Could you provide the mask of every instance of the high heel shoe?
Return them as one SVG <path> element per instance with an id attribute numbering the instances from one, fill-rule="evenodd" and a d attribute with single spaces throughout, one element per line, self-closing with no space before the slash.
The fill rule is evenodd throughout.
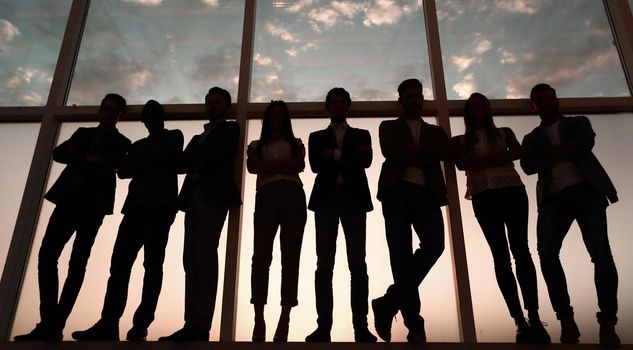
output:
<path id="1" fill-rule="evenodd" d="M 265 342 L 266 330 L 266 325 L 264 321 L 263 320 L 261 321 L 255 321 L 255 324 L 253 330 L 252 337 L 252 341 L 255 342 Z"/>
<path id="2" fill-rule="evenodd" d="M 288 335 L 289 329 L 289 322 L 284 322 L 280 318 L 280 322 L 278 323 L 276 331 L 274 335 L 273 340 L 275 342 L 287 342 Z"/>

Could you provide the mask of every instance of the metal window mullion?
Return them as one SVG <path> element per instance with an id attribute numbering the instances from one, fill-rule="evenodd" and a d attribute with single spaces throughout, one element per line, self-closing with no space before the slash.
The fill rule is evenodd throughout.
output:
<path id="1" fill-rule="evenodd" d="M 60 126 L 54 115 L 55 107 L 64 105 L 79 45 L 89 6 L 89 0 L 74 0 L 71 7 L 51 86 L 47 103 L 43 110 L 42 122 L 16 222 L 0 284 L 0 341 L 8 339 L 18 302 L 24 275 L 28 261 L 38 219 L 43 195 L 47 181 L 52 153 Z"/>
<path id="2" fill-rule="evenodd" d="M 245 4 L 240 66 L 238 86 L 238 95 L 236 113 L 236 118 L 240 128 L 240 140 L 235 162 L 235 172 L 234 177 L 243 201 L 244 197 L 244 180 L 245 176 L 244 153 L 248 128 L 248 113 L 254 38 L 256 0 L 246 0 Z M 221 319 L 220 341 L 234 341 L 235 337 L 239 275 L 242 218 L 243 206 L 230 209 L 227 233 L 226 254 L 224 269 L 224 282 Z"/>
<path id="3" fill-rule="evenodd" d="M 444 163 L 444 172 L 446 180 L 449 205 L 447 211 L 449 223 L 449 232 L 450 244 L 453 260 L 454 280 L 457 293 L 458 315 L 461 340 L 466 343 L 476 343 L 476 333 L 467 264 L 459 198 L 455 169 L 451 163 Z M 429 57 L 434 95 L 437 105 L 437 116 L 438 124 L 450 135 L 449 101 L 447 99 L 438 22 L 436 8 L 434 0 L 425 0 L 423 4 L 426 27 L 427 41 L 429 49 Z"/>
<path id="4" fill-rule="evenodd" d="M 604 5 L 614 38 L 614 42 L 617 48 L 621 61 L 622 66 L 628 86 L 630 95 L 633 95 L 633 18 L 629 4 L 626 0 L 603 0 Z"/>

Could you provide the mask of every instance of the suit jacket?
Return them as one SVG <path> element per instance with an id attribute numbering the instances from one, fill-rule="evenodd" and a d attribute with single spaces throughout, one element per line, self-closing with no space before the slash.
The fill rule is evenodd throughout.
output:
<path id="1" fill-rule="evenodd" d="M 121 212 L 125 214 L 132 210 L 143 209 L 161 208 L 176 212 L 177 208 L 178 184 L 178 173 L 183 150 L 184 137 L 180 130 L 169 130 L 165 129 L 133 143 L 128 152 L 121 162 L 118 171 L 119 178 L 131 178 L 127 197 Z"/>
<path id="2" fill-rule="evenodd" d="M 131 143 L 129 139 L 119 133 L 116 128 L 108 129 L 98 127 L 80 128 L 66 141 L 56 147 L 53 152 L 53 160 L 67 165 L 45 196 L 45 198 L 56 205 L 72 205 L 80 208 L 97 212 L 105 215 L 113 213 L 116 183 L 116 169 Z M 104 160 L 99 162 L 86 162 L 86 156 L 97 156 Z"/>
<path id="3" fill-rule="evenodd" d="M 412 166 L 421 169 L 427 186 L 436 197 L 442 206 L 447 204 L 446 188 L 440 161 L 454 161 L 456 157 L 456 152 L 444 130 L 440 127 L 423 122 L 421 123 L 419 140 L 425 154 L 410 150 L 405 146 L 413 141 L 410 128 L 404 118 L 399 118 L 395 120 L 384 121 L 380 124 L 379 135 L 381 150 L 385 160 L 382 166 L 378 187 L 378 199 L 382 201 L 384 194 L 394 186 L 401 182 L 407 168 Z"/>
<path id="4" fill-rule="evenodd" d="M 605 195 L 612 204 L 618 201 L 617 192 L 608 175 L 592 151 L 595 141 L 595 135 L 590 122 L 585 116 L 571 117 L 562 116 L 559 125 L 559 132 L 561 144 L 571 145 L 572 149 L 572 155 L 568 160 L 572 162 L 581 176 L 599 192 Z M 539 162 L 544 148 L 552 144 L 545 127 L 539 126 L 525 136 L 522 143 L 525 153 L 520 162 L 522 168 L 527 175 L 538 173 L 537 192 L 537 203 L 540 203 L 543 196 L 547 191 L 552 179 L 551 168 L 539 166 Z"/>
<path id="5" fill-rule="evenodd" d="M 240 195 L 234 181 L 234 164 L 238 146 L 240 131 L 237 122 L 220 120 L 210 124 L 205 125 L 205 129 L 211 127 L 206 136 L 204 132 L 193 137 L 183 152 L 183 158 L 180 171 L 187 174 L 178 198 L 178 206 L 180 210 L 187 211 L 194 188 L 198 187 L 202 192 L 208 205 L 228 207 L 241 204 Z"/>
<path id="6" fill-rule="evenodd" d="M 359 209 L 365 212 L 373 210 L 372 202 L 365 170 L 370 166 L 372 161 L 371 138 L 367 130 L 359 129 L 348 126 L 344 135 L 341 150 L 341 157 L 339 161 L 321 156 L 324 150 L 338 148 L 334 133 L 331 127 L 311 133 L 309 137 L 309 160 L 312 171 L 317 174 L 308 207 L 310 210 L 317 211 L 325 206 L 329 206 L 335 198 L 337 187 L 337 179 L 339 175 L 343 178 L 342 188 L 351 196 L 354 205 Z M 369 146 L 369 152 L 358 152 L 354 150 L 361 145 Z"/>

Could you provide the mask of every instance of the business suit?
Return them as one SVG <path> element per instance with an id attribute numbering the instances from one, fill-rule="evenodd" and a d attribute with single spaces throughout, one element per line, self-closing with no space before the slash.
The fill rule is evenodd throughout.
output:
<path id="1" fill-rule="evenodd" d="M 185 328 L 208 332 L 211 327 L 217 291 L 218 269 L 218 261 L 217 250 L 221 233 L 229 208 L 241 204 L 240 197 L 233 178 L 233 168 L 239 140 L 239 126 L 236 122 L 219 119 L 205 125 L 205 132 L 192 138 L 183 153 L 183 169 L 187 174 L 178 198 L 180 210 L 185 211 L 185 231 L 183 261 L 185 272 Z"/>
<path id="2" fill-rule="evenodd" d="M 606 172 L 592 152 L 595 141 L 595 134 L 588 119 L 584 116 L 574 117 L 559 116 L 558 135 L 561 144 L 571 147 L 571 154 L 566 160 L 572 163 L 576 173 L 580 176 L 579 182 L 558 190 L 552 190 L 553 179 L 551 167 L 540 165 L 544 149 L 553 144 L 544 125 L 539 126 L 523 138 L 523 146 L 526 155 L 521 160 L 521 166 L 527 175 L 538 173 L 537 194 L 538 194 L 537 245 L 542 270 L 553 308 L 559 319 L 568 317 L 573 314 L 564 273 L 559 256 L 563 241 L 572 223 L 576 220 L 595 268 L 595 283 L 600 311 L 596 315 L 599 321 L 617 322 L 617 296 L 618 276 L 608 239 L 606 209 L 609 202 L 614 203 L 618 200 L 616 190 Z"/>
<path id="3" fill-rule="evenodd" d="M 424 321 L 420 315 L 420 304 L 418 287 L 444 250 L 444 230 L 441 206 L 447 204 L 446 189 L 440 161 L 453 160 L 456 155 L 444 130 L 440 127 L 428 124 L 419 118 L 419 135 L 414 135 L 405 118 L 381 122 L 379 130 L 381 150 L 385 158 L 379 179 L 378 198 L 382 205 L 394 284 L 389 287 L 383 300 L 394 315 L 399 309 L 403 316 L 405 325 L 410 329 L 410 337 L 424 333 Z M 407 173 L 411 170 L 421 173 L 423 178 L 423 184 L 407 181 Z M 412 252 L 411 225 L 420 239 L 420 247 Z M 414 150 L 407 146 L 417 141 L 422 150 Z"/>
<path id="4" fill-rule="evenodd" d="M 313 172 L 317 174 L 308 207 L 315 215 L 317 256 L 318 260 L 315 275 L 316 304 L 318 317 L 317 323 L 320 330 L 330 332 L 332 325 L 333 296 L 332 287 L 332 278 L 334 266 L 339 219 L 342 225 L 345 238 L 348 264 L 351 276 L 351 301 L 354 331 L 367 330 L 368 296 L 368 278 L 365 260 L 366 236 L 366 212 L 373 210 L 365 169 L 371 165 L 372 159 L 371 140 L 369 131 L 346 126 L 340 146 L 333 130 L 334 124 L 326 129 L 311 133 L 309 139 L 309 161 Z M 324 156 L 324 151 L 337 148 L 341 153 L 333 158 Z"/>
<path id="5" fill-rule="evenodd" d="M 38 256 L 38 278 L 40 294 L 40 312 L 42 323 L 51 325 L 61 331 L 73 307 L 84 279 L 85 270 L 96 235 L 105 215 L 113 214 L 116 180 L 115 171 L 131 142 L 115 128 L 94 127 L 90 128 L 80 128 L 68 139 L 53 150 L 53 160 L 66 165 L 60 176 L 44 197 L 56 205 L 48 224 Z M 64 247 L 76 231 L 76 233 L 69 263 L 68 274 L 58 301 L 58 260 Z M 98 157 L 101 159 L 89 161 L 90 157 Z"/>

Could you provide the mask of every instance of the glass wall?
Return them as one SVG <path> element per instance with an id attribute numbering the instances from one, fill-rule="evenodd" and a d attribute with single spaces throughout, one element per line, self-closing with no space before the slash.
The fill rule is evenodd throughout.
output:
<path id="1" fill-rule="evenodd" d="M 15 123 L 11 124 L 2 124 L 0 128 L 0 149 L 2 154 L 3 166 L 4 170 L 0 172 L 0 193 L 2 193 L 1 201 L 2 209 L 0 212 L 0 278 L 2 277 L 2 273 L 14 229 L 15 224 L 33 155 L 34 150 L 40 127 L 38 123 Z"/>
<path id="2" fill-rule="evenodd" d="M 110 260 L 119 224 L 122 218 L 121 209 L 127 193 L 129 181 L 118 179 L 114 215 L 106 216 L 93 247 L 82 289 L 64 331 L 64 339 L 69 341 L 72 331 L 87 329 L 99 319 L 109 274 Z M 184 271 L 182 265 L 182 259 L 184 232 L 184 214 L 179 212 L 171 228 L 164 265 L 163 285 L 154 321 L 149 330 L 148 340 L 155 340 L 159 337 L 170 334 L 184 325 Z M 44 200 L 39 220 L 12 331 L 10 337 L 30 331 L 39 320 L 39 301 L 37 277 L 37 256 L 48 221 L 55 206 L 49 202 Z M 123 340 L 127 332 L 131 328 L 133 314 L 140 301 L 143 276 L 143 251 L 141 250 L 134 265 L 131 276 L 126 310 L 120 322 L 120 335 Z M 200 133 L 204 122 L 199 121 L 166 122 L 166 127 L 172 129 L 177 128 L 184 132 L 185 142 L 189 141 L 193 135 Z M 147 132 L 140 122 L 123 122 L 118 124 L 119 131 L 133 141 L 147 136 Z M 219 340 L 222 294 L 219 292 L 216 299 L 216 306 L 211 333 L 211 340 Z M 81 123 L 64 123 L 59 134 L 59 143 L 68 139 L 78 127 L 91 127 L 97 124 Z M 219 244 L 219 254 L 220 270 L 218 291 L 223 290 L 223 268 L 225 259 L 226 233 L 226 223 Z M 59 261 L 59 272 L 60 284 L 65 280 L 72 243 L 72 239 L 66 246 Z M 63 169 L 63 164 L 53 163 L 49 178 L 49 188 Z M 184 180 L 184 176 L 179 176 L 179 185 Z"/>
<path id="3" fill-rule="evenodd" d="M 589 117 L 597 137 L 593 151 L 609 174 L 618 191 L 620 201 L 607 208 L 610 243 L 620 278 L 619 289 L 619 316 L 618 330 L 624 344 L 633 342 L 633 335 L 625 330 L 633 328 L 633 280 L 633 256 L 626 251 L 633 243 L 630 233 L 633 190 L 627 185 L 633 168 L 632 163 L 622 160 L 629 159 L 628 151 L 633 146 L 627 133 L 633 128 L 633 115 L 629 114 L 593 115 Z M 513 342 L 515 327 L 496 283 L 492 256 L 472 210 L 471 201 L 464 199 L 466 184 L 464 172 L 458 171 L 458 183 L 461 200 L 462 217 L 478 340 L 482 342 Z M 581 343 L 598 343 L 598 326 L 596 322 L 597 302 L 593 279 L 593 267 L 575 222 L 564 242 L 561 255 L 575 316 L 582 334 Z M 547 329 L 555 343 L 559 341 L 560 327 L 551 306 L 540 268 L 536 245 L 536 185 L 537 175 L 529 176 L 525 175 L 516 161 L 515 166 L 527 188 L 530 206 L 529 227 L 529 245 L 537 270 L 541 319 L 550 325 Z M 496 117 L 495 122 L 498 127 L 510 127 L 515 133 L 519 141 L 539 123 L 538 115 L 513 117 Z M 450 126 L 457 136 L 464 133 L 463 117 L 453 117 Z"/>
<path id="4" fill-rule="evenodd" d="M 599 1 L 589 0 L 500 1 L 475 0 L 436 1 L 444 64 L 448 99 L 466 99 L 472 92 L 479 91 L 484 93 L 490 98 L 526 98 L 533 84 L 541 82 L 555 83 L 560 97 L 619 96 L 630 96 L 603 4 Z"/>
<path id="5" fill-rule="evenodd" d="M 236 98 L 241 46 L 241 38 L 244 10 L 244 1 L 195 1 L 191 0 L 137 1 L 103 0 L 91 3 L 67 105 L 97 105 L 107 92 L 116 92 L 126 97 L 129 104 L 141 104 L 151 98 L 163 103 L 204 103 L 203 96 L 210 87 L 216 85 L 227 88 Z"/>
<path id="6" fill-rule="evenodd" d="M 378 129 L 381 119 L 359 119 L 347 120 L 351 126 L 369 130 L 372 136 L 373 156 L 372 166 L 366 170 L 375 209 L 367 215 L 367 243 L 366 260 L 368 268 L 370 300 L 383 295 L 392 281 L 388 250 L 384 230 L 384 223 L 380 202 L 375 198 L 381 165 L 384 161 L 378 142 Z M 453 279 L 451 254 L 447 248 L 420 287 L 422 306 L 421 314 L 426 320 L 426 330 L 429 341 L 438 342 L 459 342 L 459 330 L 455 291 Z M 309 211 L 304 235 L 301 256 L 298 305 L 291 314 L 290 341 L 303 341 L 306 336 L 316 329 L 316 313 L 314 285 L 314 274 L 316 267 L 316 248 L 313 211 Z M 238 307 L 236 341 L 247 341 L 251 339 L 254 313 L 250 300 L 250 283 L 251 259 L 253 251 L 253 219 L 256 176 L 249 173 L 246 177 L 240 271 L 239 278 Z M 350 302 L 350 280 L 342 228 L 339 228 L 336 260 L 333 281 L 334 305 L 332 340 L 349 342 L 354 340 Z M 270 275 L 268 305 L 266 313 L 267 321 L 267 339 L 272 340 L 279 312 L 281 264 L 278 237 L 275 244 Z M 293 121 L 293 130 L 306 146 L 311 132 L 327 128 L 330 119 L 303 119 Z M 315 176 L 306 157 L 306 170 L 300 174 L 307 199 L 309 199 Z M 398 315 L 399 321 L 394 323 L 392 340 L 398 342 L 406 341 L 407 330 Z M 261 121 L 253 120 L 249 122 L 248 142 L 259 139 Z M 370 307 L 368 322 L 373 333 L 373 314 Z M 414 249 L 419 244 L 414 239 Z M 427 122 L 436 123 L 430 117 Z"/>
<path id="7" fill-rule="evenodd" d="M 323 101 L 326 93 L 332 86 L 343 86 L 350 91 L 353 100 L 396 100 L 395 88 L 404 78 L 419 77 L 430 86 L 430 72 L 426 39 L 424 34 L 425 26 L 421 1 L 410 0 L 366 2 L 348 1 L 258 1 L 251 95 L 250 101 L 263 102 L 273 99 L 282 99 L 288 101 Z M 424 95 L 432 99 L 432 89 L 426 89 Z"/>
<path id="8" fill-rule="evenodd" d="M 46 0 L 23 0 L 19 1 L 5 0 L 0 0 L 0 106 L 40 106 L 46 104 L 52 79 L 69 13 L 71 0 L 52 1 Z"/>

